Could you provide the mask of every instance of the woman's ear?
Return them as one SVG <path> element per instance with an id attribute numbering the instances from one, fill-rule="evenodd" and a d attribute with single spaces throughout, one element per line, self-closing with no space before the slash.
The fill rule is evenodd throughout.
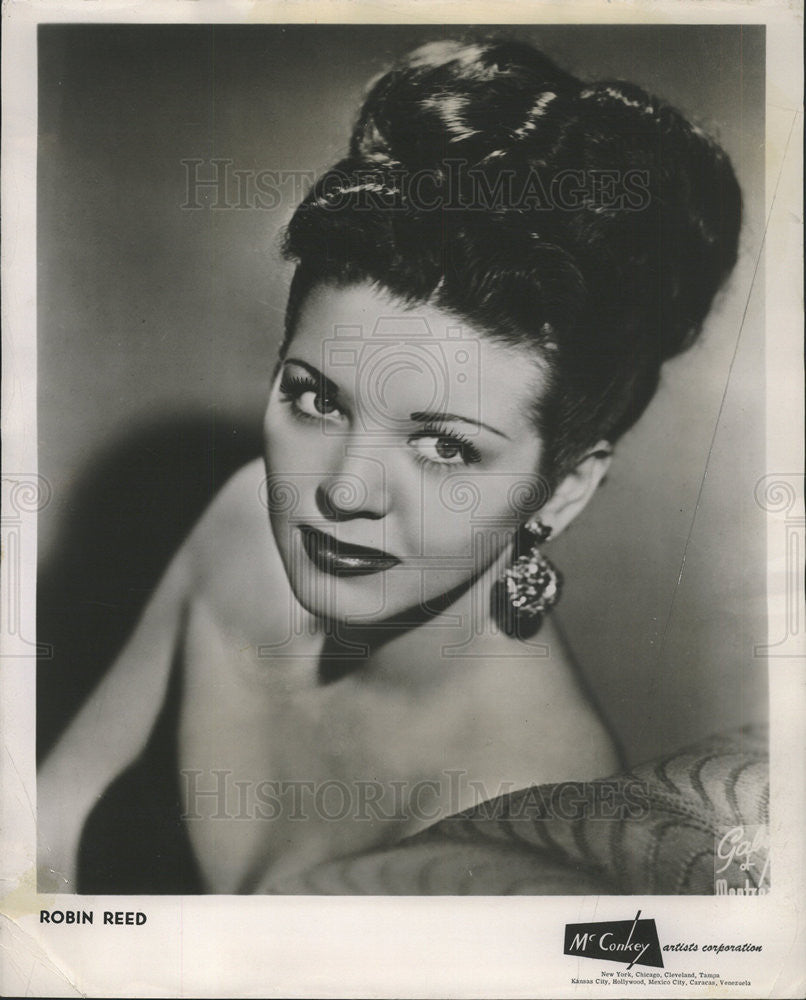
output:
<path id="1" fill-rule="evenodd" d="M 586 506 L 600 484 L 608 469 L 612 458 L 612 444 L 603 440 L 596 444 L 560 482 L 549 499 L 539 512 L 539 520 L 552 529 L 552 537 L 555 537 L 569 525 Z"/>

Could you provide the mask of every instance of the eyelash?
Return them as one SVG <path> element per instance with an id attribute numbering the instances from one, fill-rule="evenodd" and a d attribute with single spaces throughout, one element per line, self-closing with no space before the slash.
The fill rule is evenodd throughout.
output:
<path id="1" fill-rule="evenodd" d="M 283 404 L 289 404 L 294 418 L 306 422 L 318 423 L 320 419 L 302 411 L 295 405 L 298 399 L 306 392 L 312 392 L 335 403 L 335 397 L 324 396 L 322 384 L 310 377 L 284 374 L 281 378 L 280 389 Z M 458 446 L 465 466 L 481 462 L 481 454 L 471 441 L 463 435 L 443 425 L 431 424 L 408 436 L 408 442 L 431 437 L 443 440 Z M 417 463 L 431 468 L 444 469 L 452 463 L 434 461 L 416 450 L 413 457 Z"/>
<path id="2" fill-rule="evenodd" d="M 431 437 L 444 440 L 459 447 L 464 465 L 474 464 L 481 461 L 481 455 L 477 448 L 462 434 L 450 429 L 443 425 L 431 424 L 409 436 L 408 441 Z M 415 459 L 419 464 L 442 469 L 453 464 L 434 461 L 421 453 L 415 451 Z"/>
<path id="3" fill-rule="evenodd" d="M 308 376 L 298 376 L 285 374 L 281 377 L 280 390 L 282 397 L 281 402 L 291 405 L 291 411 L 294 418 L 306 422 L 318 423 L 320 419 L 300 410 L 295 404 L 304 393 L 312 392 L 318 397 L 322 397 L 335 403 L 335 397 L 328 397 L 325 392 L 323 384 Z"/>

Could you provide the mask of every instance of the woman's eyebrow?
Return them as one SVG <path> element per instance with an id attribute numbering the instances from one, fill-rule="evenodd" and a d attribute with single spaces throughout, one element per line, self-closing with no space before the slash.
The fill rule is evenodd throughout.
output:
<path id="1" fill-rule="evenodd" d="M 285 358 L 284 365 L 292 364 L 300 367 L 307 371 L 315 380 L 321 384 L 325 391 L 334 396 L 338 394 L 339 390 L 337 385 L 319 370 L 303 360 L 294 358 Z"/>
<path id="2" fill-rule="evenodd" d="M 510 440 L 508 436 L 499 430 L 480 421 L 473 420 L 468 418 L 450 413 L 440 412 L 417 411 L 410 414 L 410 420 L 420 423 L 459 422 L 472 425 L 486 429 L 497 435 Z"/>

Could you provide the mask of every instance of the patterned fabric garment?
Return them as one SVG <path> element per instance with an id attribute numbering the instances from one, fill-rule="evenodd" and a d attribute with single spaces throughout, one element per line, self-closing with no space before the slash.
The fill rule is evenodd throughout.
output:
<path id="1" fill-rule="evenodd" d="M 766 891 L 771 883 L 766 845 L 769 816 L 768 735 L 765 727 L 749 727 L 727 734 L 715 736 L 695 746 L 606 780 L 539 786 L 491 800 L 442 821 L 390 849 L 324 864 L 297 878 L 268 885 L 271 892 L 326 894 L 642 894 L 655 895 Z"/>

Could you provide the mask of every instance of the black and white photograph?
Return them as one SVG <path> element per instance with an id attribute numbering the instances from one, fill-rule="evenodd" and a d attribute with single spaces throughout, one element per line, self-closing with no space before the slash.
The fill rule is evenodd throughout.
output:
<path id="1" fill-rule="evenodd" d="M 172 898 L 182 898 L 186 932 L 193 914 L 268 914 L 273 906 L 363 906 L 381 922 L 407 904 L 438 922 L 441 905 L 501 907 L 513 896 L 555 915 L 551 995 L 674 995 L 697 977 L 726 996 L 794 996 L 761 957 L 756 909 L 793 884 L 772 844 L 779 787 L 771 770 L 771 687 L 801 656 L 798 469 L 770 462 L 770 371 L 798 423 L 797 359 L 770 355 L 769 228 L 796 119 L 769 89 L 770 25 L 719 17 L 708 23 L 539 22 L 393 23 L 130 21 L 42 19 L 35 27 L 35 342 L 33 466 L 4 477 L 4 551 L 20 553 L 16 524 L 35 518 L 35 549 L 3 570 L 12 593 L 31 557 L 32 599 L 9 601 L 9 651 L 29 678 L 36 849 L 27 886 L 42 938 L 151 934 Z M 777 570 L 786 594 L 770 583 L 772 520 L 793 538 Z M 182 985 L 157 977 L 167 995 L 202 995 L 183 959 Z M 499 995 L 543 995 L 547 985 L 504 981 Z M 687 905 L 699 906 L 695 952 L 685 955 Z M 323 995 L 349 995 L 346 984 L 318 982 Z M 444 984 L 428 995 L 471 995 Z M 788 701 L 802 711 L 802 681 Z"/>

